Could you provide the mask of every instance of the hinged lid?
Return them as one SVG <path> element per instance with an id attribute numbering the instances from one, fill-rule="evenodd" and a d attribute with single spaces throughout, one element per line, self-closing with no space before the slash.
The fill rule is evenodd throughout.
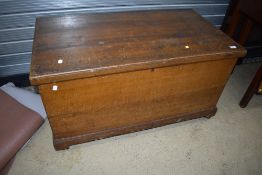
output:
<path id="1" fill-rule="evenodd" d="M 79 78 L 131 71 L 143 69 L 210 60 L 244 56 L 246 52 L 244 48 L 239 45 L 213 26 L 192 10 L 156 10 L 152 11 L 119 12 L 111 13 L 85 14 L 74 15 L 46 17 L 37 18 L 36 23 L 35 33 L 30 74 L 31 83 L 35 85 Z"/>

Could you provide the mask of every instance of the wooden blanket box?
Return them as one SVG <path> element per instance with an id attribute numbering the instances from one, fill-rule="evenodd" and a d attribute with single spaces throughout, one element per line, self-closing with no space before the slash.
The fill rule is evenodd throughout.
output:
<path id="1" fill-rule="evenodd" d="M 84 14 L 44 17 L 37 18 L 34 40 L 30 76 L 31 85 L 38 86 L 46 111 L 53 135 L 53 142 L 56 150 L 65 149 L 72 145 L 118 135 L 142 130 L 200 117 L 211 117 L 217 112 L 216 104 L 230 75 L 238 57 L 243 57 L 247 51 L 192 10 L 154 10 L 152 11 L 144 11 L 101 13 Z"/>

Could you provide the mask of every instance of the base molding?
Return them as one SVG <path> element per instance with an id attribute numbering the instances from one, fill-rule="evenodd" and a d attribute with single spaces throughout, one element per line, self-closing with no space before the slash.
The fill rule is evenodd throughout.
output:
<path id="1" fill-rule="evenodd" d="M 79 144 L 96 140 L 102 139 L 119 135 L 126 134 L 139 131 L 153 128 L 162 126 L 179 122 L 202 117 L 210 118 L 216 114 L 217 109 L 218 108 L 214 107 L 209 109 L 200 111 L 198 112 L 181 114 L 179 115 L 171 116 L 160 119 L 141 123 L 134 125 L 129 125 L 121 127 L 116 128 L 112 128 L 105 130 L 94 132 L 72 137 L 60 138 L 54 138 L 54 135 L 53 138 L 53 143 L 56 151 L 61 150 L 67 149 L 72 145 Z"/>

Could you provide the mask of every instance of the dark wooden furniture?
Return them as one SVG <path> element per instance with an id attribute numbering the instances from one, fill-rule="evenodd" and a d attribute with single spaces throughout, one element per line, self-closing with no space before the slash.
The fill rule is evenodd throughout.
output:
<path id="1" fill-rule="evenodd" d="M 260 94 L 262 94 L 262 64 L 256 73 L 249 86 L 241 100 L 239 104 L 241 106 L 239 107 L 245 108 L 248 104 L 251 99 L 255 93 Z"/>
<path id="2" fill-rule="evenodd" d="M 262 15 L 261 11 L 262 5 L 262 1 L 260 0 L 239 0 L 236 6 L 233 10 L 232 16 L 230 20 L 227 28 L 225 32 L 231 37 L 234 37 L 235 39 L 238 43 L 244 45 L 247 40 L 249 35 L 252 30 L 253 25 L 256 24 L 260 26 L 262 26 Z"/>
<path id="3" fill-rule="evenodd" d="M 226 32 L 229 36 L 233 38 L 234 37 L 236 41 L 240 44 L 245 44 L 252 30 L 252 28 L 255 24 L 261 27 L 262 25 L 262 15 L 261 11 L 262 7 L 262 1 L 260 0 L 239 0 L 234 10 L 233 11 L 232 19 L 230 21 L 227 29 Z M 256 93 L 261 94 L 262 90 L 260 84 L 262 84 L 261 79 L 262 81 L 262 66 L 260 66 L 260 67 L 250 84 L 239 104 L 242 108 L 246 107 L 254 94 Z"/>
<path id="4" fill-rule="evenodd" d="M 216 113 L 216 104 L 235 63 L 238 57 L 244 56 L 247 51 L 223 33 L 215 28 L 192 10 L 158 10 L 154 11 L 146 11 L 94 14 L 87 14 L 67 16 L 37 18 L 30 75 L 31 84 L 38 86 L 45 106 L 53 133 L 54 145 L 56 150 L 65 149 L 71 145 L 160 126 L 198 117 L 210 117 Z"/>

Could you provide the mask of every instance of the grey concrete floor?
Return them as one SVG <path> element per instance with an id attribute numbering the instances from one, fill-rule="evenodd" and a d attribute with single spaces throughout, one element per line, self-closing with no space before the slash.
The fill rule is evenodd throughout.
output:
<path id="1" fill-rule="evenodd" d="M 10 175 L 43 175 L 47 174 L 56 175 L 65 175 L 69 174 L 76 175 L 84 174 L 93 175 L 144 175 L 148 174 L 157 175 L 235 175 L 262 175 L 262 96 L 254 96 L 247 108 L 243 109 L 238 106 L 240 100 L 254 74 L 260 64 L 247 64 L 245 65 L 237 66 L 229 80 L 218 103 L 218 111 L 216 115 L 210 119 L 202 118 L 170 125 L 140 132 L 120 136 L 74 146 L 68 150 L 56 152 L 53 148 L 51 130 L 48 122 L 35 134 L 29 144 L 22 150 L 18 153 L 12 169 L 10 171 Z"/>

